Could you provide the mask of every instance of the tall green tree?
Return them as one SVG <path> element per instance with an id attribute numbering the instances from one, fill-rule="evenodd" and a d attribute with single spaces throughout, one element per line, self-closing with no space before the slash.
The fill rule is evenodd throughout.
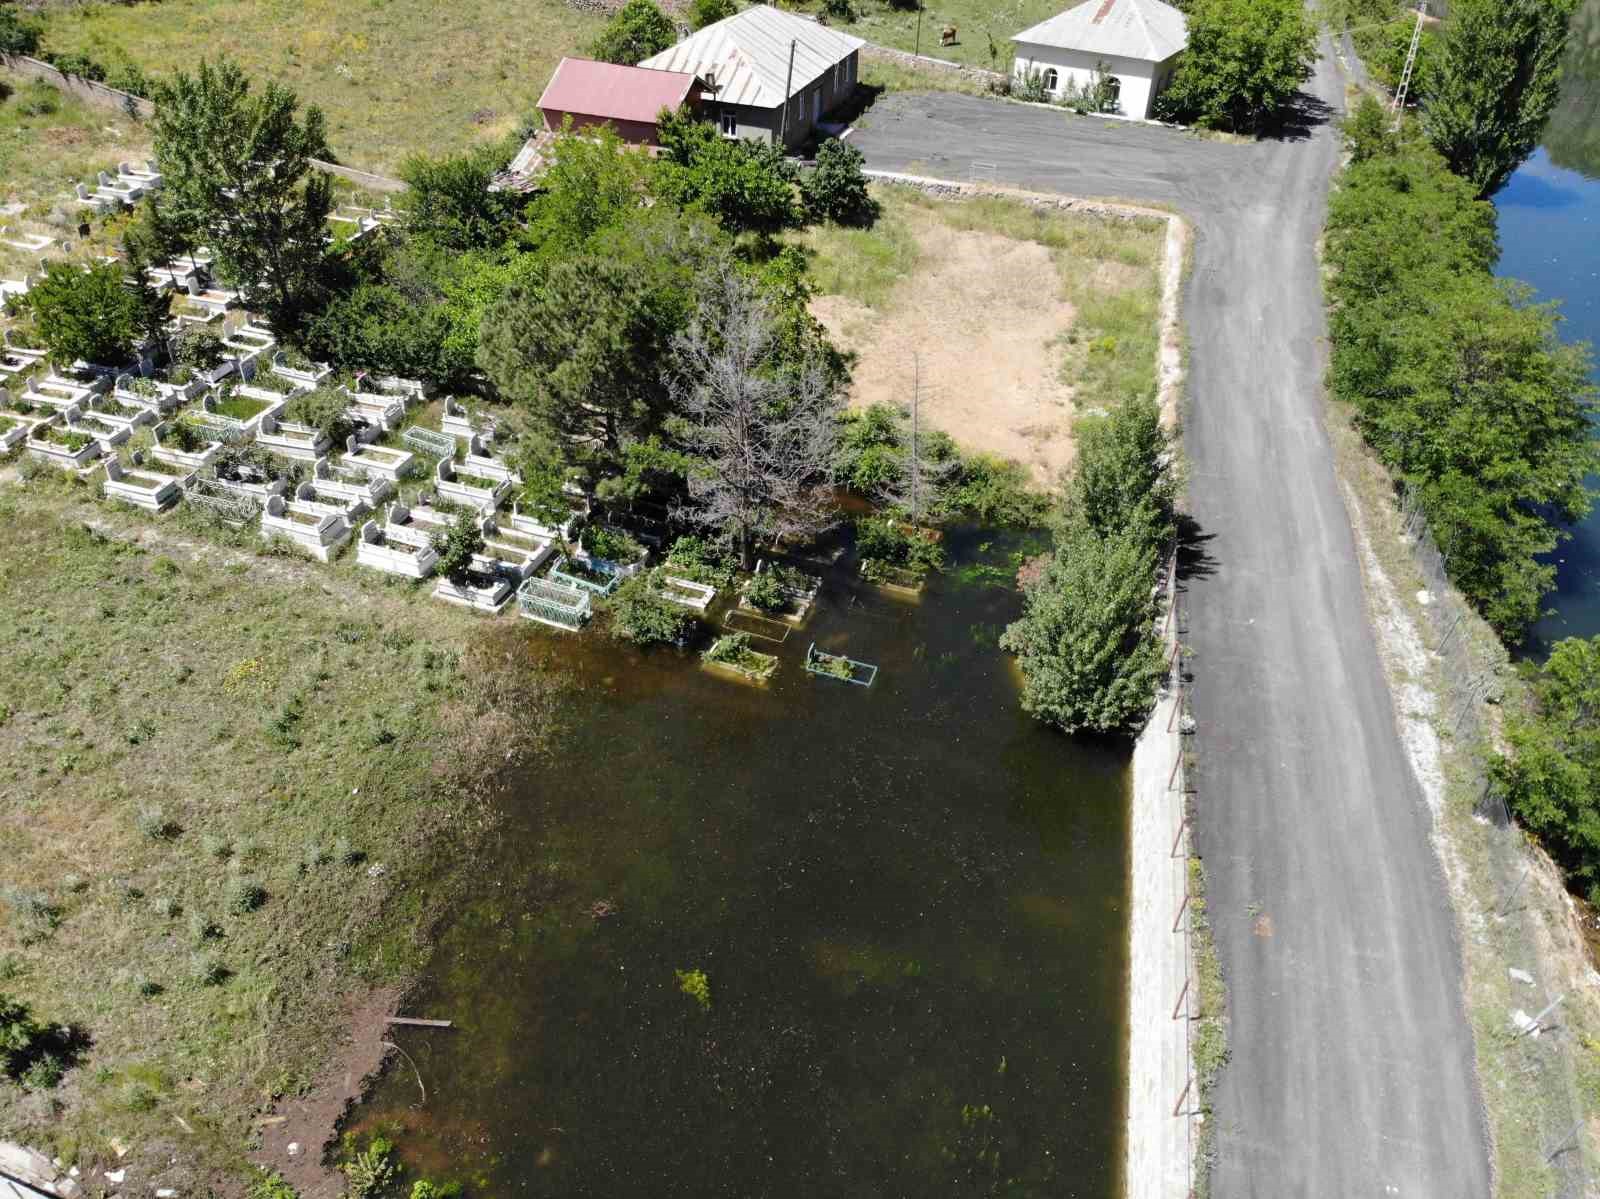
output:
<path id="1" fill-rule="evenodd" d="M 161 88 L 154 125 L 154 145 L 164 176 L 163 199 L 172 218 L 215 251 L 219 267 L 238 287 L 248 305 L 264 313 L 277 331 L 293 334 L 313 307 L 319 287 L 326 219 L 332 203 L 329 177 L 311 166 L 310 159 L 327 155 L 323 114 L 314 104 L 300 118 L 298 101 L 291 91 L 271 81 L 256 92 L 238 64 L 225 58 L 213 63 L 203 61 L 194 75 L 180 72 Z"/>
<path id="2" fill-rule="evenodd" d="M 1134 530 L 1102 536 L 1084 523 L 1062 530 L 1047 565 L 1026 592 L 1024 614 L 1003 633 L 1000 646 L 1018 656 L 1024 680 L 1021 707 L 1032 715 L 1067 732 L 1133 733 L 1149 712 L 1165 668 L 1161 646 L 1155 630 L 1156 602 L 1152 596 L 1157 557 Z"/>
<path id="3" fill-rule="evenodd" d="M 115 368 L 126 364 L 139 338 L 148 332 L 147 314 L 139 292 L 127 282 L 123 269 L 116 264 L 94 263 L 83 269 L 77 263 L 52 263 L 24 298 L 40 337 L 52 361 L 62 366 L 77 360 Z"/>
<path id="4" fill-rule="evenodd" d="M 1569 25 L 1578 0 L 1452 0 L 1444 42 L 1422 90 L 1423 122 L 1427 134 L 1453 171 L 1472 182 L 1481 198 L 1493 195 L 1533 150 L 1559 97 L 1562 61 Z"/>
<path id="5" fill-rule="evenodd" d="M 1175 531 L 1174 509 L 1177 484 L 1173 468 L 1173 453 L 1169 435 L 1162 427 L 1158 405 L 1152 397 L 1138 397 L 1116 406 L 1108 416 L 1086 425 L 1080 437 L 1077 462 L 1067 484 L 1065 507 L 1068 521 L 1081 522 L 1102 537 L 1123 531 L 1131 533 L 1141 545 L 1157 553 L 1168 545 Z"/>
<path id="6" fill-rule="evenodd" d="M 577 248 L 605 227 L 624 222 L 649 199 L 652 173 L 650 159 L 624 143 L 610 127 L 586 131 L 584 137 L 566 136 L 555 138 L 541 182 L 542 190 L 529 207 L 529 228 L 526 235 L 528 243 L 552 253 Z M 559 132 L 571 134 L 570 119 Z"/>
<path id="7" fill-rule="evenodd" d="M 676 40 L 676 30 L 671 21 L 652 0 L 627 0 L 626 4 L 616 13 L 590 46 L 590 55 L 600 61 L 625 65 L 634 65 L 671 47 Z"/>
<path id="8" fill-rule="evenodd" d="M 1302 0 L 1194 0 L 1188 7 L 1188 44 L 1170 86 L 1158 100 L 1158 112 L 1168 119 L 1232 131 L 1260 131 L 1280 125 L 1302 83 L 1310 77 L 1317 59 L 1316 26 Z"/>

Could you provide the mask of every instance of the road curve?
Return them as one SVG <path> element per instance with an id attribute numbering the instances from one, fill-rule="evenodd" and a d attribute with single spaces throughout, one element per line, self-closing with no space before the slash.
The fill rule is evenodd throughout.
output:
<path id="1" fill-rule="evenodd" d="M 1327 54 L 1309 88 L 1303 126 L 1283 140 L 1231 146 L 1169 131 L 954 95 L 889 95 L 872 108 L 852 138 L 872 167 L 966 180 L 974 163 L 1014 187 L 1172 204 L 1196 225 L 1195 265 L 1185 293 L 1190 377 L 1184 427 L 1191 507 L 1206 557 L 1187 584 L 1200 760 L 1197 843 L 1208 868 L 1211 915 L 1229 992 L 1231 1060 L 1216 1087 L 1213 1193 L 1223 1199 L 1382 1196 L 1470 1199 L 1490 1193 L 1486 1141 L 1470 1031 L 1462 1009 L 1460 949 L 1427 809 L 1404 752 L 1364 602 L 1360 569 L 1323 422 L 1325 319 L 1315 252 L 1338 148 L 1329 106 L 1339 104 L 1343 83 Z"/>

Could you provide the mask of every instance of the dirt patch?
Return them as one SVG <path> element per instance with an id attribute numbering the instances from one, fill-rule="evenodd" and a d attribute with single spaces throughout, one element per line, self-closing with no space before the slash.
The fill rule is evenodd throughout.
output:
<path id="1" fill-rule="evenodd" d="M 305 1096 L 281 1101 L 272 1114 L 262 1119 L 261 1145 L 253 1160 L 265 1169 L 278 1170 L 304 1199 L 334 1199 L 345 1192 L 345 1178 L 340 1172 L 324 1164 L 324 1149 L 331 1142 L 346 1111 L 362 1097 L 366 1081 L 376 1075 L 388 1054 L 386 1017 L 396 1013 L 401 991 L 387 987 L 352 1002 L 345 1024 L 347 1034 Z M 291 1156 L 289 1145 L 298 1146 Z"/>
<path id="2" fill-rule="evenodd" d="M 912 225 L 923 265 L 899 284 L 881 311 L 840 296 L 818 296 L 811 310 L 843 347 L 858 354 L 850 403 L 860 408 L 874 403 L 909 404 L 914 372 L 920 363 L 922 418 L 952 436 L 963 448 L 996 453 L 1028 465 L 1039 482 L 1049 485 L 1072 459 L 1071 389 L 1060 381 L 1061 352 L 1057 339 L 1071 326 L 1075 310 L 1064 299 L 1057 269 L 1046 246 L 987 233 L 952 229 L 930 214 L 913 214 Z"/>
<path id="3" fill-rule="evenodd" d="M 54 127 L 41 130 L 41 138 L 46 144 L 57 147 L 73 146 L 83 144 L 91 140 L 88 132 L 80 128 L 66 127 Z"/>

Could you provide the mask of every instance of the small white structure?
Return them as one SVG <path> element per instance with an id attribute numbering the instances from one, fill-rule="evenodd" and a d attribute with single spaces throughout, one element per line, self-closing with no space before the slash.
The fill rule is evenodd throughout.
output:
<path id="1" fill-rule="evenodd" d="M 360 504 L 371 510 L 396 492 L 395 485 L 388 479 L 359 470 L 339 468 L 331 465 L 325 456 L 316 460 L 313 469 L 312 484 L 318 492 L 338 498 L 348 505 Z"/>
<path id="2" fill-rule="evenodd" d="M 280 421 L 276 415 L 269 413 L 262 416 L 256 431 L 256 443 L 279 456 L 302 461 L 317 461 L 331 449 L 331 439 L 317 428 L 294 422 Z"/>
<path id="3" fill-rule="evenodd" d="M 415 456 L 408 452 L 361 444 L 355 436 L 351 435 L 346 438 L 346 452 L 340 455 L 340 463 L 345 466 L 361 470 L 370 475 L 383 478 L 396 483 L 411 471 Z"/>
<path id="4" fill-rule="evenodd" d="M 419 533 L 400 527 L 380 527 L 374 520 L 367 520 L 362 526 L 357 547 L 357 563 L 382 571 L 414 579 L 425 578 L 437 566 L 438 556 L 428 539 Z"/>
<path id="5" fill-rule="evenodd" d="M 180 494 L 179 480 L 170 476 L 137 468 L 123 468 L 117 458 L 107 458 L 104 463 L 105 475 L 105 490 L 107 497 L 117 499 L 147 510 L 158 511 L 174 501 Z"/>
<path id="6" fill-rule="evenodd" d="M 1014 79 L 1023 80 L 1036 71 L 1051 98 L 1066 96 L 1069 86 L 1080 90 L 1092 85 L 1099 71 L 1113 84 L 1117 113 L 1141 119 L 1150 118 L 1154 101 L 1170 82 L 1179 56 L 1188 43 L 1185 14 L 1161 0 L 1083 0 L 1075 6 L 1014 36 L 1015 50 Z"/>
<path id="7" fill-rule="evenodd" d="M 459 466 L 446 459 L 438 462 L 435 472 L 434 489 L 441 499 L 473 508 L 483 512 L 492 512 L 508 497 L 512 489 L 511 483 L 503 478 L 492 478 L 463 464 Z"/>
<path id="8" fill-rule="evenodd" d="M 460 586 L 443 577 L 439 579 L 432 593 L 434 597 L 479 611 L 498 614 L 513 598 L 511 583 L 506 579 L 495 575 L 486 575 L 475 570 L 470 574 L 466 586 Z"/>
<path id="9" fill-rule="evenodd" d="M 333 551 L 352 535 L 350 525 L 341 513 L 327 510 L 325 505 L 307 503 L 299 500 L 285 501 L 281 495 L 273 495 L 268 498 L 260 521 L 263 538 L 283 537 L 323 562 L 329 561 Z"/>

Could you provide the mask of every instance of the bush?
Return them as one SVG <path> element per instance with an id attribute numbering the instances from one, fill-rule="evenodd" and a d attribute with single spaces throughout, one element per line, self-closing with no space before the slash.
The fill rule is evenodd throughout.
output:
<path id="1" fill-rule="evenodd" d="M 1188 6 L 1188 44 L 1170 85 L 1157 100 L 1157 114 L 1165 119 L 1237 131 L 1257 131 L 1278 125 L 1290 109 L 1301 84 L 1310 77 L 1316 58 L 1317 25 L 1300 0 L 1192 0 Z"/>
<path id="2" fill-rule="evenodd" d="M 818 145 L 815 168 L 803 175 L 800 184 L 802 207 L 809 222 L 830 221 L 839 225 L 867 227 L 876 222 L 880 209 L 878 203 L 869 195 L 866 178 L 862 173 L 863 155 L 857 148 L 845 142 L 830 138 Z"/>
<path id="3" fill-rule="evenodd" d="M 73 52 L 62 54 L 52 54 L 47 57 L 50 63 L 63 73 L 96 82 L 105 82 L 107 73 L 105 67 L 96 60 L 81 53 Z"/>
<path id="4" fill-rule="evenodd" d="M 230 885 L 228 895 L 228 910 L 235 915 L 246 915 L 259 909 L 266 901 L 267 893 L 263 885 L 255 879 L 241 878 L 233 881 Z"/>
<path id="5" fill-rule="evenodd" d="M 1592 903 L 1600 902 L 1600 637 L 1590 639 L 1570 638 L 1559 641 L 1533 683 L 1533 710 L 1508 720 L 1509 753 L 1497 756 L 1490 775 L 1518 820 L 1538 838 Z"/>
<path id="6" fill-rule="evenodd" d="M 623 583 L 611 600 L 613 632 L 620 637 L 640 645 L 668 644 L 682 641 L 695 619 L 687 609 L 662 597 L 649 575 L 637 575 Z"/>
<path id="7" fill-rule="evenodd" d="M 201 987 L 220 986 L 229 978 L 230 972 L 215 956 L 201 953 L 190 955 L 189 974 L 192 981 Z"/>
<path id="8" fill-rule="evenodd" d="M 17 112 L 24 117 L 45 116 L 55 114 L 60 108 L 60 94 L 51 86 L 40 81 L 34 81 L 29 83 L 16 103 Z"/>
<path id="9" fill-rule="evenodd" d="M 677 539 L 666 557 L 665 565 L 673 575 L 721 589 L 731 586 L 735 573 L 731 559 L 727 551 L 696 535 L 686 535 Z"/>
<path id="10" fill-rule="evenodd" d="M 393 1158 L 393 1144 L 383 1137 L 374 1137 L 366 1148 L 356 1153 L 341 1167 L 348 1178 L 348 1199 L 374 1199 L 399 1180 L 399 1167 Z"/>
<path id="11" fill-rule="evenodd" d="M 55 1086 L 68 1068 L 75 1064 L 87 1044 L 87 1037 L 79 1030 L 60 1025 L 47 1025 L 35 1020 L 29 1007 L 0 993 L 0 1075 L 30 1090 L 44 1090 Z"/>
<path id="12" fill-rule="evenodd" d="M 689 971 L 675 970 L 675 974 L 680 990 L 696 1002 L 702 1010 L 709 1010 L 711 1003 L 711 991 L 708 977 L 703 971 L 695 969 Z"/>
<path id="13" fill-rule="evenodd" d="M 775 613 L 784 610 L 788 605 L 788 596 L 772 572 L 766 571 L 754 575 L 744 590 L 744 596 L 751 605 L 764 612 Z"/>
<path id="14" fill-rule="evenodd" d="M 350 398 L 337 387 L 324 386 L 290 399 L 284 409 L 284 419 L 312 427 L 331 440 L 336 451 L 341 449 L 350 435 L 355 432 L 355 425 L 349 415 Z"/>
<path id="15" fill-rule="evenodd" d="M 457 514 L 449 529 L 432 535 L 432 544 L 439 557 L 438 569 L 450 583 L 458 587 L 465 587 L 469 581 L 474 555 L 483 552 L 484 542 L 479 519 L 471 512 L 462 512 Z"/>
<path id="16" fill-rule="evenodd" d="M 590 56 L 600 61 L 625 65 L 636 65 L 643 60 L 671 47 L 676 40 L 676 31 L 671 21 L 652 0 L 628 0 L 590 45 Z"/>
<path id="17" fill-rule="evenodd" d="M 941 508 L 946 511 L 971 517 L 986 525 L 1017 527 L 1035 527 L 1043 522 L 1048 508 L 1047 496 L 1034 489 L 1031 474 L 1020 463 L 994 455 L 980 453 L 963 458 L 954 476 L 946 485 L 940 497 Z"/>
<path id="18" fill-rule="evenodd" d="M 42 27 L 39 23 L 23 15 L 11 4 L 0 5 L 0 53 L 17 55 L 34 56 L 39 48 Z"/>
<path id="19" fill-rule="evenodd" d="M 205 326 L 190 326 L 177 338 L 172 355 L 175 363 L 197 372 L 210 370 L 220 365 L 227 356 L 227 347 L 223 345 L 221 334 Z"/>
<path id="20" fill-rule="evenodd" d="M 738 10 L 735 0 L 693 0 L 689 12 L 689 22 L 696 31 L 726 18 L 735 15 Z"/>
<path id="21" fill-rule="evenodd" d="M 135 818 L 136 827 L 146 836 L 154 840 L 169 840 L 175 838 L 180 830 L 176 822 L 170 818 L 161 805 L 143 805 L 139 810 Z"/>
<path id="22" fill-rule="evenodd" d="M 856 525 L 856 547 L 860 558 L 874 560 L 919 573 L 944 567 L 945 555 L 941 542 L 918 532 L 914 534 L 888 518 L 874 517 L 859 520 Z"/>

